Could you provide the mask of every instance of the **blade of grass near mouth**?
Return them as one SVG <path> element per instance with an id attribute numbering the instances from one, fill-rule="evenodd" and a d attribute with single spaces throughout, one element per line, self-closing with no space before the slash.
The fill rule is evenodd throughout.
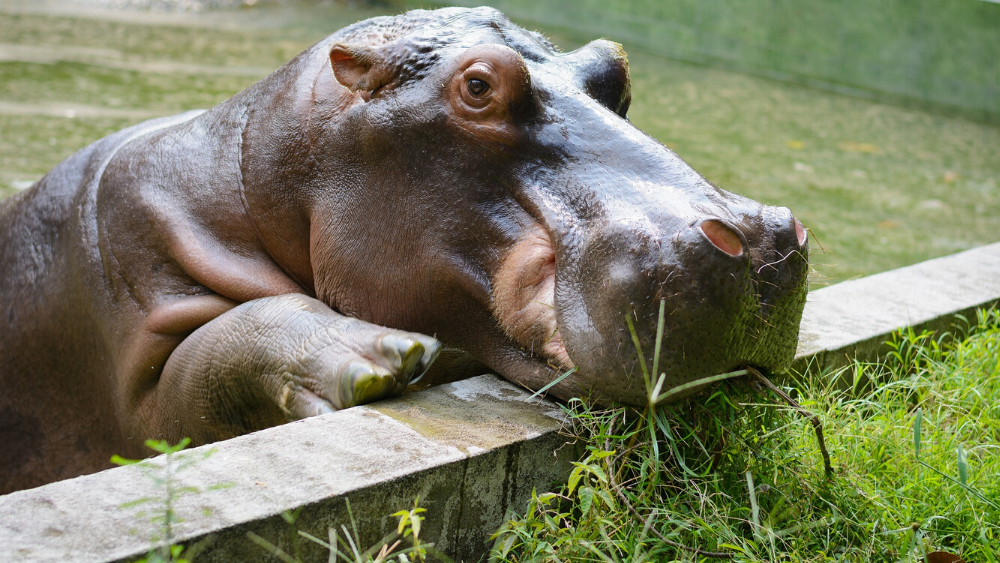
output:
<path id="1" fill-rule="evenodd" d="M 528 400 L 536 398 L 543 394 L 549 389 L 559 383 L 565 379 L 570 375 L 576 372 L 578 368 L 574 367 L 561 375 L 551 382 L 547 384 L 543 387 L 530 396 Z"/>
<path id="2" fill-rule="evenodd" d="M 647 393 L 651 393 L 652 389 L 652 382 L 644 360 L 644 356 L 639 339 L 630 315 L 626 313 L 625 319 L 634 345 L 637 353 L 640 365 L 647 391 Z"/>
<path id="3" fill-rule="evenodd" d="M 661 373 L 649 397 L 650 406 L 654 406 L 659 402 L 655 399 L 660 395 L 660 391 L 665 380 L 665 373 Z"/>
<path id="4" fill-rule="evenodd" d="M 656 377 L 658 370 L 658 363 L 661 349 L 664 325 L 665 300 L 661 298 L 659 309 L 655 344 L 651 375 L 652 377 Z M 652 395 L 655 396 L 656 392 Z"/>
<path id="5" fill-rule="evenodd" d="M 689 382 L 673 388 L 655 398 L 652 404 L 658 404 L 668 399 L 672 396 L 677 395 L 694 388 L 727 379 L 742 376 L 748 374 L 746 369 L 705 377 Z"/>

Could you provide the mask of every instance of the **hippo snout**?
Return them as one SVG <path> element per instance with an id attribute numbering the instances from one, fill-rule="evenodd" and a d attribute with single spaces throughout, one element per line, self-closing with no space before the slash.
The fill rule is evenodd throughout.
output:
<path id="1" fill-rule="evenodd" d="M 787 208 L 760 206 L 743 213 L 716 213 L 688 220 L 681 226 L 679 218 L 658 222 L 648 219 L 619 222 L 599 230 L 581 254 L 578 271 L 568 268 L 560 275 L 581 277 L 577 285 L 587 316 L 560 315 L 560 333 L 567 352 L 596 398 L 644 406 L 647 400 L 638 354 L 624 317 L 631 316 L 647 367 L 651 366 L 661 302 L 664 306 L 664 322 L 658 371 L 665 374 L 664 391 L 698 379 L 751 365 L 771 371 L 787 368 L 796 349 L 798 324 L 805 298 L 808 248 L 805 229 Z M 557 309 L 574 297 L 557 282 L 556 297 Z"/>

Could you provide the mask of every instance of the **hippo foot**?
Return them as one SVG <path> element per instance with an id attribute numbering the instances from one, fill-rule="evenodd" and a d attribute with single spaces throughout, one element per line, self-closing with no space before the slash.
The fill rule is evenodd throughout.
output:
<path id="1" fill-rule="evenodd" d="M 348 357 L 340 370 L 311 369 L 281 373 L 285 383 L 278 406 L 289 420 L 305 418 L 397 396 L 410 384 L 418 381 L 436 358 L 441 346 L 435 339 L 419 334 L 393 331 L 389 334 L 382 334 L 390 329 L 355 321 L 368 326 L 345 335 L 345 340 L 356 342 L 368 338 L 377 345 L 360 347 L 371 350 L 363 355 L 350 352 L 339 354 L 328 345 L 322 355 L 309 363 L 327 364 L 336 363 L 341 355 Z"/>
<path id="2" fill-rule="evenodd" d="M 408 385 L 421 377 L 437 357 L 442 345 L 430 336 L 396 330 L 341 315 L 319 301 L 299 294 L 289 294 L 253 300 L 232 309 L 192 333 L 172 354 L 165 367 L 158 388 L 166 408 L 175 405 L 173 434 L 189 436 L 199 442 L 208 442 L 299 419 L 399 395 Z M 171 426 L 169 418 L 162 423 Z"/>
<path id="3" fill-rule="evenodd" d="M 414 333 L 401 333 L 394 331 L 381 337 L 375 336 L 374 342 L 378 343 L 367 356 L 352 358 L 329 382 L 319 382 L 321 387 L 327 389 L 328 400 L 318 398 L 314 401 L 319 413 L 350 407 L 399 395 L 411 383 L 418 381 L 433 362 L 442 346 L 433 338 Z M 352 339 L 371 337 L 371 334 L 357 334 L 364 332 L 383 333 L 390 330 L 380 326 L 363 323 L 371 328 L 367 331 L 359 330 L 351 335 Z M 301 418 L 313 413 L 299 413 L 289 413 L 294 418 Z"/>

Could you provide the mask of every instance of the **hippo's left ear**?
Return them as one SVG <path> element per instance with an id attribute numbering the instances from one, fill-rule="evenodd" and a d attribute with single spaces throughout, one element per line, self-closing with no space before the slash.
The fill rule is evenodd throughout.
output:
<path id="1" fill-rule="evenodd" d="M 631 92 L 629 70 L 627 55 L 620 44 L 605 40 L 595 40 L 568 55 L 577 61 L 576 75 L 582 80 L 582 87 L 590 96 L 603 105 L 621 116 L 626 117 L 631 101 Z"/>
<path id="2" fill-rule="evenodd" d="M 395 70 L 379 50 L 366 45 L 355 45 L 339 43 L 333 45 L 330 51 L 331 65 L 335 76 L 339 83 L 353 91 L 372 92 L 388 84 L 394 79 L 396 74 Z"/>

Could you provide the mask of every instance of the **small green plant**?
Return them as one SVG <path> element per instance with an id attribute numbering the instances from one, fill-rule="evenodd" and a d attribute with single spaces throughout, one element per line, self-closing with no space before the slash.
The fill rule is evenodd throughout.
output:
<path id="1" fill-rule="evenodd" d="M 970 562 L 1000 562 L 1000 429 L 1000 311 L 981 312 L 965 337 L 940 337 L 906 330 L 893 338 L 895 354 L 882 363 L 857 363 L 837 377 L 790 374 L 781 392 L 793 396 L 824 423 L 832 473 L 825 470 L 811 420 L 785 404 L 764 400 L 755 378 L 728 378 L 689 401 L 654 406 L 663 393 L 650 376 L 650 404 L 643 410 L 624 408 L 597 410 L 579 400 L 569 403 L 570 434 L 586 443 L 586 455 L 574 466 L 567 483 L 556 492 L 533 495 L 523 515 L 512 517 L 495 536 L 493 561 L 589 561 L 612 562 L 729 560 L 756 563 L 786 561 L 916 563 L 937 551 L 955 554 Z M 837 387 L 834 382 L 863 379 L 871 383 L 862 389 Z"/>
<path id="2" fill-rule="evenodd" d="M 296 528 L 297 513 L 282 512 L 282 517 L 295 531 L 296 535 L 322 547 L 328 551 L 330 563 L 337 563 L 343 561 L 347 563 L 425 563 L 433 558 L 439 561 L 452 561 L 448 556 L 435 549 L 434 544 L 423 542 L 420 535 L 425 509 L 419 506 L 419 499 L 415 499 L 412 509 L 398 511 L 391 515 L 399 520 L 396 530 L 388 534 L 378 542 L 364 550 L 349 500 L 345 500 L 350 524 L 350 530 L 345 523 L 338 531 L 334 526 L 327 529 L 328 540 L 324 540 Z M 285 563 L 303 563 L 299 542 L 294 544 L 295 556 L 252 532 L 247 532 L 249 539 Z M 406 538 L 410 539 L 411 546 L 403 548 L 400 547 Z"/>
<path id="3" fill-rule="evenodd" d="M 185 438 L 173 446 L 164 440 L 146 440 L 145 445 L 158 453 L 163 454 L 162 464 L 156 459 L 137 460 L 127 459 L 117 455 L 112 456 L 111 461 L 118 465 L 137 465 L 153 482 L 155 487 L 162 490 L 162 495 L 145 497 L 120 505 L 125 509 L 152 504 L 150 510 L 138 513 L 138 517 L 144 517 L 158 525 L 159 533 L 151 539 L 154 546 L 143 559 L 136 563 L 188 563 L 212 541 L 211 536 L 186 548 L 175 543 L 174 526 L 181 521 L 175 509 L 177 500 L 183 495 L 200 493 L 201 489 L 190 486 L 181 486 L 176 478 L 179 473 L 212 455 L 215 450 L 211 449 L 196 455 L 189 453 L 185 455 L 178 454 L 190 444 L 190 438 Z M 226 487 L 226 484 L 210 487 L 210 489 Z"/>

